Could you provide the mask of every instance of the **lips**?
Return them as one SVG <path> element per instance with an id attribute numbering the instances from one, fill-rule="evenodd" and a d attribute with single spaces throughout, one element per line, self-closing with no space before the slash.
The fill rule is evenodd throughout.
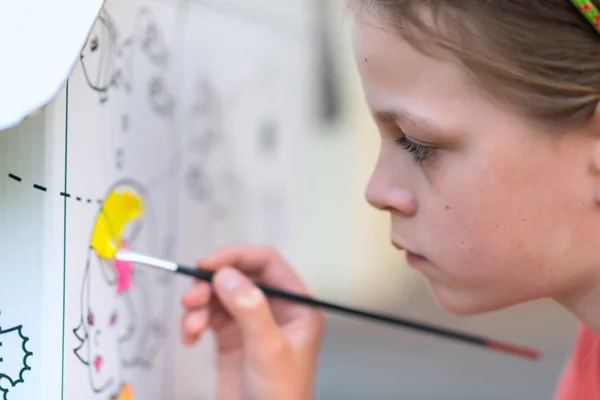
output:
<path id="1" fill-rule="evenodd" d="M 424 264 L 427 260 L 426 258 L 420 255 L 410 252 L 407 251 L 406 255 L 407 263 L 411 266 L 416 268 Z"/>
<path id="2" fill-rule="evenodd" d="M 415 267 L 417 267 L 421 265 L 426 262 L 427 262 L 427 259 L 423 256 L 417 253 L 415 253 L 409 250 L 403 245 L 396 241 L 392 241 L 392 243 L 398 250 L 406 252 L 406 256 L 407 262 L 410 266 Z"/>
<path id="3" fill-rule="evenodd" d="M 102 357 L 98 356 L 94 358 L 94 364 L 96 371 L 100 372 L 99 371 L 102 365 L 103 360 Z"/>

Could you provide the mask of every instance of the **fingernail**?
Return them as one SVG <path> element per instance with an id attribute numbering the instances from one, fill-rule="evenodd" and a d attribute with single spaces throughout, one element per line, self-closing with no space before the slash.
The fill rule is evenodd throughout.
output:
<path id="1" fill-rule="evenodd" d="M 251 309 L 256 307 L 260 303 L 261 299 L 261 291 L 255 287 L 251 290 L 247 291 L 242 295 L 238 296 L 235 300 L 239 308 Z"/>
<path id="2" fill-rule="evenodd" d="M 241 274 L 234 269 L 228 268 L 221 271 L 219 278 L 221 287 L 227 292 L 230 292 L 241 286 L 243 283 L 243 278 Z"/>

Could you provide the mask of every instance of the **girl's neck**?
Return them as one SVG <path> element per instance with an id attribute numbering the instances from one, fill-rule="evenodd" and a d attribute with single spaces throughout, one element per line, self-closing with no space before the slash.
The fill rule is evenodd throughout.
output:
<path id="1" fill-rule="evenodd" d="M 554 298 L 578 318 L 580 322 L 598 334 L 600 334 L 600 283 L 595 281 L 593 285 L 588 285 L 586 289 L 579 291 L 575 294 L 566 295 Z"/>

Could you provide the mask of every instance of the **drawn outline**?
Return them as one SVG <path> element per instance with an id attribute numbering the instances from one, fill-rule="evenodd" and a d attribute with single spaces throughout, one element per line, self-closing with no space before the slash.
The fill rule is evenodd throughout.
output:
<path id="1" fill-rule="evenodd" d="M 22 361 L 22 367 L 20 370 L 18 379 L 12 379 L 9 375 L 5 374 L 0 371 L 0 384 L 3 379 L 7 380 L 13 388 L 18 384 L 21 384 L 25 382 L 23 375 L 25 371 L 30 371 L 31 367 L 28 365 L 27 360 L 29 357 L 33 356 L 33 352 L 29 351 L 26 346 L 30 339 L 22 334 L 22 325 L 20 325 L 3 331 L 0 326 L 0 337 L 5 334 L 8 334 L 12 332 L 16 332 L 22 341 L 21 347 L 23 351 L 24 355 Z M 3 395 L 3 400 L 8 400 L 8 395 L 9 389 L 0 386 L 0 391 Z M 5 361 L 1 358 L 0 358 L 0 363 Z M 0 341 L 0 347 L 2 344 Z"/>

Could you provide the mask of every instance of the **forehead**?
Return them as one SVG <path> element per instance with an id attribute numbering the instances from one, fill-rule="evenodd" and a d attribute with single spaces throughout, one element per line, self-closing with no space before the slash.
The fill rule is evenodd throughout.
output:
<path id="1" fill-rule="evenodd" d="M 417 49 L 397 32 L 392 25 L 380 19 L 364 14 L 354 21 L 352 32 L 354 52 L 368 106 L 375 112 L 393 110 L 406 110 L 425 119 L 434 119 L 434 115 L 445 115 L 454 113 L 468 105 L 475 105 L 483 100 L 481 94 L 463 66 L 449 55 L 436 52 L 435 57 Z"/>

